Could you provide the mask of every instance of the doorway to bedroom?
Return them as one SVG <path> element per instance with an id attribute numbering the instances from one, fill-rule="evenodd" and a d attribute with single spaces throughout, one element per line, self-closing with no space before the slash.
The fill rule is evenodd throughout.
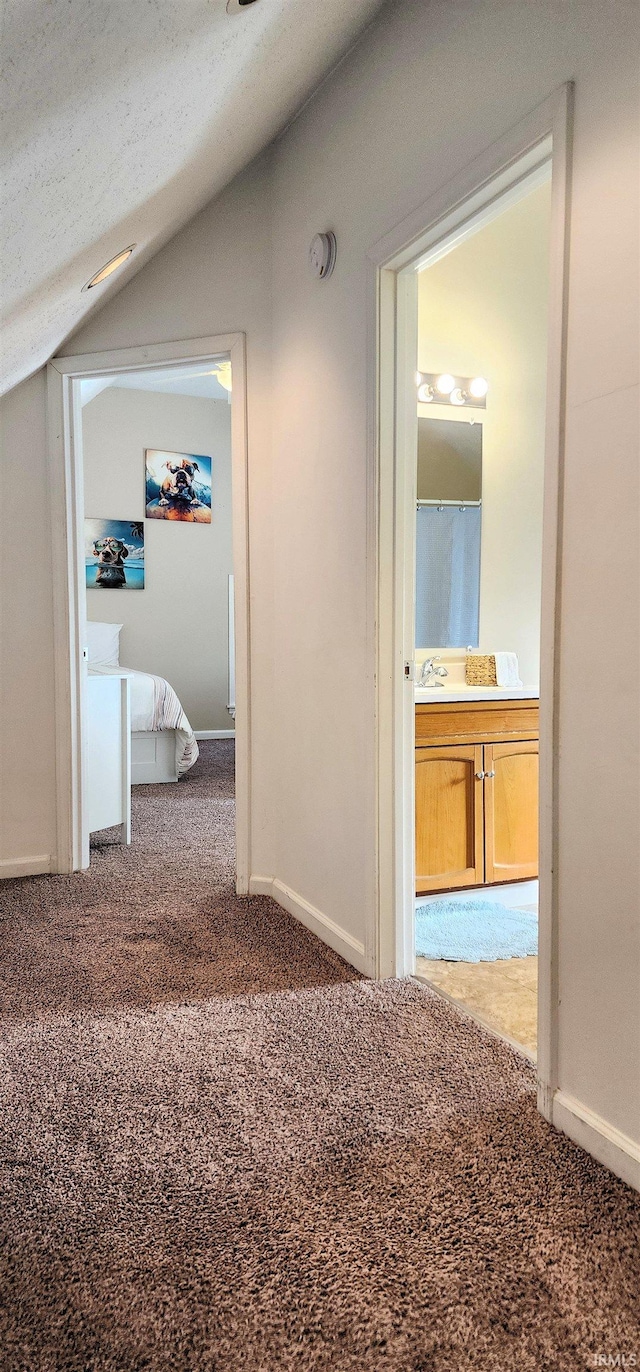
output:
<path id="1" fill-rule="evenodd" d="M 174 783 L 187 774 L 198 758 L 200 740 L 234 738 L 234 685 L 231 450 L 231 367 L 224 356 L 212 365 L 154 369 L 81 381 L 83 480 L 84 487 L 89 740 L 88 827 L 94 833 L 108 803 L 99 761 L 105 692 L 118 688 L 103 681 L 125 672 L 129 692 L 131 785 Z"/>
<path id="2" fill-rule="evenodd" d="M 51 414 L 60 421 L 51 431 L 51 461 L 61 481 L 54 481 L 53 514 L 59 549 L 57 664 L 60 681 L 56 714 L 60 766 L 59 817 L 61 872 L 87 868 L 93 851 L 107 842 L 136 843 L 136 822 L 131 827 L 131 796 L 135 796 L 134 813 L 152 815 L 153 805 L 140 808 L 141 799 L 156 799 L 166 819 L 175 803 L 176 825 L 188 823 L 189 797 L 199 807 L 203 765 L 208 776 L 217 757 L 226 779 L 235 772 L 236 891 L 246 892 L 249 866 L 248 669 L 246 458 L 243 335 L 55 360 L 49 370 Z"/>

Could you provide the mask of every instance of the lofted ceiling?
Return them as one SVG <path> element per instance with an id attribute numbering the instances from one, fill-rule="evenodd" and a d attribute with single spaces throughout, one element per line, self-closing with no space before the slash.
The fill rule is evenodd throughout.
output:
<path id="1" fill-rule="evenodd" d="M 228 358 L 223 358 L 203 371 L 202 364 L 176 367 L 158 367 L 145 371 L 139 370 L 102 377 L 84 379 L 80 381 L 81 407 L 91 402 L 107 388 L 130 389 L 173 395 L 210 399 L 230 404 L 231 396 L 231 370 Z M 220 384 L 219 368 L 226 384 Z M 228 368 L 228 377 L 224 374 Z"/>
<path id="2" fill-rule="evenodd" d="M 4 0 L 2 59 L 6 109 L 3 139 L 2 283 L 3 353 L 0 392 L 6 391 L 45 362 L 88 313 L 123 286 L 165 241 L 273 139 L 351 44 L 381 4 L 373 0 L 262 0 L 230 15 L 225 0 Z M 82 287 L 114 254 L 134 242 L 138 248 L 124 267 L 103 285 L 83 294 Z"/>

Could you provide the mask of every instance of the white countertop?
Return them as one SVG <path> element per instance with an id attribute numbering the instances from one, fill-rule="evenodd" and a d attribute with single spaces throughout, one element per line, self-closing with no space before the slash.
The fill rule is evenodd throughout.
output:
<path id="1" fill-rule="evenodd" d="M 415 703 L 447 703 L 468 701 L 534 699 L 539 699 L 539 690 L 538 686 L 508 687 L 482 687 L 468 686 L 458 683 L 449 686 L 445 685 L 438 687 L 415 687 Z"/>

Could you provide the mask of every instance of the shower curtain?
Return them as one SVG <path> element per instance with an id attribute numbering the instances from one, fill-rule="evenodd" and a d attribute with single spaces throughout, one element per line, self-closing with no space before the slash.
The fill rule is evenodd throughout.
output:
<path id="1" fill-rule="evenodd" d="M 479 639 L 480 539 L 481 527 L 481 509 L 477 506 L 461 507 L 455 506 L 419 506 L 417 514 L 416 563 L 416 647 L 423 648 L 477 646 Z"/>

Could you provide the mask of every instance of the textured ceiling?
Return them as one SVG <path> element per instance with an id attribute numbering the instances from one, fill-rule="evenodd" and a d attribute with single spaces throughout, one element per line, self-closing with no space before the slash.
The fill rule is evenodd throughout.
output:
<path id="1" fill-rule="evenodd" d="M 224 0 L 5 0 L 2 45 L 6 109 L 3 150 L 2 254 L 3 363 L 0 390 L 4 392 L 46 361 L 86 314 L 122 286 L 155 251 L 278 133 L 378 9 L 381 0 L 262 0 L 237 14 L 228 15 Z M 121 248 L 136 242 L 137 252 L 113 279 L 89 293 L 81 294 L 82 285 Z"/>

